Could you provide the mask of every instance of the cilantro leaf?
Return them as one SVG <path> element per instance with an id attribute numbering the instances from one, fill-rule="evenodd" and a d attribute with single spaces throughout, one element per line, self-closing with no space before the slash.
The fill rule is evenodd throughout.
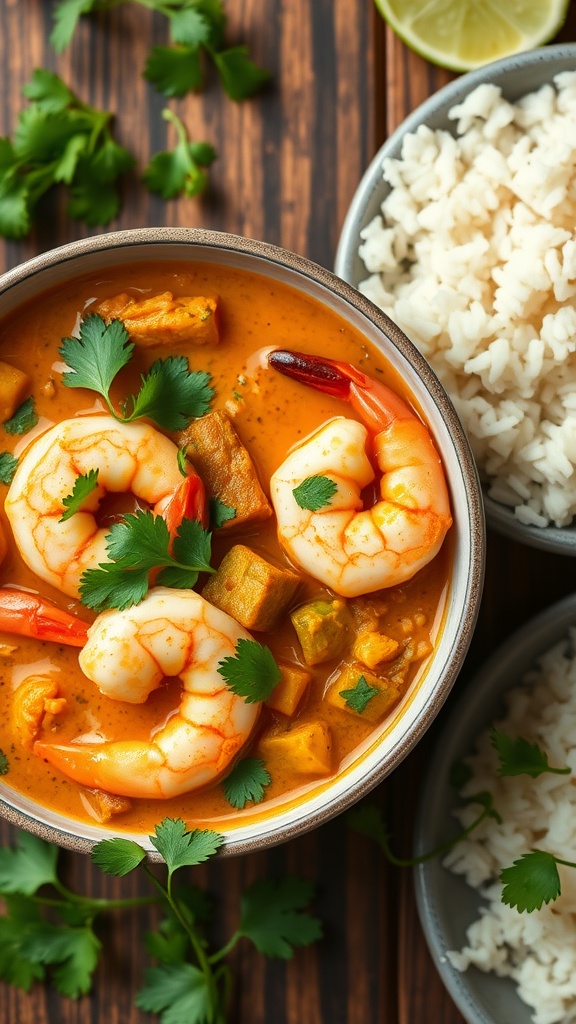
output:
<path id="1" fill-rule="evenodd" d="M 93 973 L 97 964 L 102 946 L 91 927 L 55 927 L 49 924 L 40 924 L 31 930 L 24 945 L 25 952 L 33 961 L 44 964 L 56 965 L 51 975 L 55 987 L 60 994 L 75 999 L 89 991 Z"/>
<path id="2" fill-rule="evenodd" d="M 218 671 L 225 680 L 233 693 L 244 698 L 246 703 L 253 703 L 265 700 L 281 679 L 281 673 L 270 649 L 257 641 L 240 638 L 236 644 L 236 654 L 225 658 L 218 663 Z"/>
<path id="3" fill-rule="evenodd" d="M 39 920 L 39 911 L 29 899 L 23 900 L 27 911 L 22 915 L 21 908 L 22 904 L 12 896 L 5 899 L 7 914 L 0 917 L 0 978 L 10 984 L 17 986 L 27 992 L 35 981 L 42 981 L 45 976 L 45 970 L 42 964 L 32 961 L 24 947 L 30 924 Z"/>
<path id="4" fill-rule="evenodd" d="M 140 603 L 146 595 L 149 589 L 148 570 L 125 570 L 120 566 L 113 563 L 103 563 L 96 569 L 88 569 L 83 573 L 80 583 L 80 594 L 82 603 L 98 612 L 111 608 L 122 610 Z"/>
<path id="5" fill-rule="evenodd" d="M 250 940 L 260 952 L 269 957 L 291 958 L 295 947 L 306 946 L 322 937 L 322 927 L 319 920 L 305 911 L 313 895 L 313 884 L 298 878 L 288 878 L 277 881 L 259 880 L 245 892 L 242 898 L 239 933 Z"/>
<path id="6" fill-rule="evenodd" d="M 531 743 L 522 737 L 512 738 L 494 727 L 490 731 L 491 742 L 498 755 L 500 763 L 498 771 L 501 776 L 514 776 L 525 774 L 535 778 L 544 773 L 565 774 L 571 774 L 571 767 L 555 768 L 550 766 L 546 752 L 542 750 L 537 743 Z"/>
<path id="7" fill-rule="evenodd" d="M 60 112 L 75 101 L 74 95 L 58 75 L 43 68 L 35 68 L 30 81 L 22 87 L 22 94 L 28 99 L 34 101 L 38 108 L 53 113 Z M 77 4 L 79 0 L 72 0 Z M 88 0 L 81 0 L 83 4 Z"/>
<path id="8" fill-rule="evenodd" d="M 504 885 L 501 898 L 504 903 L 517 909 L 519 913 L 540 910 L 544 903 L 548 904 L 559 896 L 561 890 L 556 858 L 551 854 L 544 851 L 534 850 L 523 855 L 509 867 L 502 870 L 500 879 Z"/>
<path id="9" fill-rule="evenodd" d="M 238 761 L 223 783 L 225 797 L 232 806 L 238 809 L 243 809 L 248 801 L 258 803 L 263 800 L 266 788 L 271 783 L 271 778 L 265 767 L 264 760 L 253 758 L 247 758 Z"/>
<path id="10" fill-rule="evenodd" d="M 236 516 L 238 510 L 224 503 L 217 497 L 212 497 L 209 501 L 209 514 L 210 522 L 213 528 L 219 528 L 223 526 L 225 522 L 233 520 Z"/>
<path id="11" fill-rule="evenodd" d="M 195 47 L 205 44 L 210 41 L 210 25 L 202 12 L 194 7 L 188 7 L 173 13 L 170 18 L 170 32 L 173 42 Z"/>
<path id="12" fill-rule="evenodd" d="M 473 777 L 473 772 L 471 766 L 462 760 L 458 760 L 451 765 L 449 779 L 451 785 L 458 793 Z"/>
<path id="13" fill-rule="evenodd" d="M 56 867 L 58 851 L 56 847 L 28 833 L 22 832 L 18 835 L 17 845 L 13 847 L 0 847 L 0 894 L 19 894 L 31 896 L 44 884 L 54 884 L 57 879 Z"/>
<path id="14" fill-rule="evenodd" d="M 2 452 L 0 455 L 0 482 L 6 485 L 10 484 L 16 471 L 18 464 L 18 459 L 9 452 Z"/>
<path id="15" fill-rule="evenodd" d="M 91 859 L 100 869 L 106 873 L 122 877 L 130 872 L 146 858 L 146 853 L 136 842 L 119 837 L 103 840 L 93 846 L 91 853 Z"/>
<path id="16" fill-rule="evenodd" d="M 10 239 L 19 239 L 25 237 L 30 230 L 31 222 L 29 204 L 29 191 L 25 181 L 13 181 L 6 171 L 3 176 L 0 172 L 0 236 Z"/>
<path id="17" fill-rule="evenodd" d="M 0 776 L 8 774 L 9 770 L 9 760 L 6 754 L 0 748 Z"/>
<path id="18" fill-rule="evenodd" d="M 251 96 L 259 90 L 270 80 L 271 76 L 268 71 L 257 66 L 248 55 L 248 50 L 246 46 L 236 46 L 225 50 L 210 52 L 226 94 L 234 101 L 240 101 Z"/>
<path id="19" fill-rule="evenodd" d="M 97 0 L 58 0 L 53 10 L 54 27 L 50 36 L 50 41 L 59 54 L 64 51 L 71 41 L 80 16 L 89 12 L 96 6 Z"/>
<path id="20" fill-rule="evenodd" d="M 175 558 L 184 565 L 193 567 L 197 571 L 214 572 L 210 565 L 211 549 L 211 534 L 205 531 L 197 520 L 189 519 L 183 519 L 178 529 L 177 534 L 173 542 L 173 550 Z"/>
<path id="21" fill-rule="evenodd" d="M 190 372 L 187 358 L 182 356 L 170 356 L 153 363 L 148 374 L 142 376 L 142 386 L 137 396 L 131 396 L 132 413 L 125 417 L 127 422 L 143 417 L 151 418 L 162 428 L 173 431 L 181 430 L 188 426 L 191 419 L 204 415 L 209 409 L 214 392 L 210 385 L 210 374 L 203 371 Z"/>
<path id="22" fill-rule="evenodd" d="M 35 410 L 33 397 L 30 397 L 21 404 L 12 417 L 5 421 L 3 425 L 6 432 L 11 435 L 19 435 L 24 434 L 31 430 L 38 422 L 38 416 Z"/>
<path id="23" fill-rule="evenodd" d="M 354 831 L 370 839 L 378 845 L 387 856 L 391 834 L 379 809 L 374 803 L 356 805 L 347 815 L 347 822 Z"/>
<path id="24" fill-rule="evenodd" d="M 191 91 L 195 91 L 201 88 L 203 80 L 199 48 L 186 46 L 154 46 L 151 50 L 143 73 L 145 78 L 153 84 L 158 91 L 168 97 L 180 97 Z"/>
<path id="25" fill-rule="evenodd" d="M 188 937 L 180 924 L 171 917 L 161 922 L 157 931 L 147 932 L 144 936 L 144 944 L 149 954 L 161 963 L 166 964 L 178 964 L 185 960 L 188 944 Z M 181 892 L 179 896 L 181 901 Z"/>
<path id="26" fill-rule="evenodd" d="M 59 353 L 72 372 L 63 373 L 63 385 L 72 388 L 84 387 L 95 391 L 104 397 L 110 409 L 114 413 L 109 400 L 109 392 L 112 382 L 117 374 L 130 360 L 135 345 L 130 342 L 127 330 L 120 320 L 112 320 L 108 325 L 99 314 L 90 314 L 81 322 L 79 339 L 71 337 L 63 339 Z"/>
<path id="27" fill-rule="evenodd" d="M 93 469 L 82 475 L 76 478 L 71 494 L 62 499 L 62 503 L 66 509 L 58 522 L 65 522 L 77 512 L 81 510 L 88 496 L 96 489 L 97 485 L 99 469 Z"/>
<path id="28" fill-rule="evenodd" d="M 304 479 L 292 492 L 297 503 L 301 508 L 313 511 L 317 511 L 330 505 L 332 497 L 337 493 L 337 484 L 332 480 L 322 475 L 314 475 Z"/>
<path id="29" fill-rule="evenodd" d="M 193 866 L 205 861 L 215 854 L 218 849 L 224 842 L 224 836 L 212 830 L 203 830 L 195 829 L 188 832 L 185 822 L 181 819 L 165 818 L 160 824 L 155 827 L 155 834 L 149 838 L 166 862 L 170 877 L 177 868 L 185 866 Z"/>
<path id="30" fill-rule="evenodd" d="M 368 704 L 378 693 L 378 688 L 368 684 L 364 675 L 360 675 L 356 684 L 353 688 L 347 689 L 339 692 L 339 694 L 350 708 L 359 714 L 362 714 Z"/>
<path id="31" fill-rule="evenodd" d="M 137 994 L 135 1000 L 136 1006 L 145 1011 L 160 1014 L 161 1024 L 207 1024 L 214 1019 L 213 1012 L 214 1008 L 206 977 L 198 967 L 188 963 L 167 964 L 147 969 L 145 973 L 145 984 Z"/>
<path id="32" fill-rule="evenodd" d="M 192 142 L 183 123 L 170 109 L 165 109 L 162 116 L 176 127 L 178 143 L 173 150 L 160 152 L 153 157 L 143 173 L 143 179 L 150 191 L 160 194 L 167 200 L 183 194 L 188 197 L 196 196 L 204 190 L 208 180 L 204 168 L 208 167 L 215 159 L 217 155 L 216 150 L 207 142 Z"/>

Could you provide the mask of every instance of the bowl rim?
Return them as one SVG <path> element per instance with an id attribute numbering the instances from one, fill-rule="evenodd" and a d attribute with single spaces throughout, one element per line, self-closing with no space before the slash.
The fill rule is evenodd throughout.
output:
<path id="1" fill-rule="evenodd" d="M 246 853 L 286 841 L 323 823 L 343 811 L 376 785 L 395 768 L 418 741 L 444 702 L 462 666 L 479 612 L 484 576 L 485 550 L 485 528 L 484 513 L 476 467 L 464 432 L 450 400 L 429 365 L 411 342 L 382 311 L 350 285 L 325 268 L 308 259 L 271 244 L 236 235 L 199 228 L 150 227 L 112 232 L 77 240 L 44 253 L 6 272 L 0 279 L 0 300 L 13 288 L 48 270 L 94 254 L 118 254 L 133 247 L 168 246 L 189 247 L 202 260 L 201 250 L 217 250 L 224 253 L 236 253 L 282 267 L 290 276 L 290 284 L 296 288 L 298 277 L 310 280 L 321 290 L 335 295 L 338 302 L 336 310 L 342 317 L 350 307 L 383 334 L 420 379 L 430 396 L 430 401 L 441 410 L 447 437 L 459 455 L 460 469 L 468 497 L 467 516 L 461 516 L 468 545 L 468 576 L 462 589 L 465 595 L 450 652 L 450 663 L 444 666 L 425 713 L 420 713 L 385 764 L 380 763 L 368 779 L 359 776 L 346 791 L 337 791 L 338 774 L 331 777 L 324 792 L 326 798 L 319 811 L 308 811 L 278 828 L 272 814 L 262 819 L 258 835 L 236 840 L 234 831 L 228 832 L 219 856 Z M 9 821 L 50 841 L 80 852 L 89 852 L 97 839 L 79 836 L 64 828 L 36 818 L 0 798 L 0 810 Z M 140 837 L 131 837 L 144 846 L 151 860 L 162 860 L 154 848 Z M 305 807 L 313 801 L 312 794 L 303 796 L 299 806 Z M 82 266 L 74 266 L 70 279 L 81 276 Z M 97 825 L 94 831 L 112 835 Z M 362 754 L 357 760 L 359 765 L 367 758 Z"/>
<path id="2" fill-rule="evenodd" d="M 554 44 L 510 55 L 454 78 L 417 106 L 394 130 L 379 148 L 367 167 L 358 184 L 344 219 L 336 250 L 334 265 L 335 273 L 350 284 L 354 283 L 353 260 L 357 255 L 360 231 L 364 225 L 366 207 L 382 182 L 382 161 L 396 150 L 405 135 L 414 131 L 442 108 L 448 108 L 459 102 L 475 87 L 487 81 L 492 82 L 502 74 L 511 73 L 526 66 L 545 65 L 561 60 L 573 59 L 576 71 L 576 41 Z M 487 525 L 502 535 L 533 547 L 576 558 L 576 520 L 572 526 L 560 527 L 551 524 L 542 528 L 521 523 L 511 508 L 489 496 L 482 486 Z"/>
<path id="3" fill-rule="evenodd" d="M 465 691 L 452 709 L 435 741 L 428 764 L 427 776 L 420 792 L 416 812 L 413 848 L 415 856 L 421 856 L 445 839 L 448 822 L 445 812 L 446 795 L 450 789 L 449 776 L 451 766 L 456 758 L 472 750 L 478 737 L 504 706 L 506 691 L 521 685 L 523 677 L 546 652 L 565 638 L 569 628 L 576 625 L 576 593 L 572 593 L 546 607 L 518 628 L 496 648 L 467 682 Z M 486 1012 L 477 1002 L 467 978 L 467 972 L 458 972 L 445 955 L 449 945 L 440 911 L 445 901 L 439 897 L 437 875 L 445 873 L 453 884 L 477 897 L 478 906 L 484 905 L 483 897 L 462 878 L 443 866 L 440 856 L 415 866 L 413 873 L 417 911 L 429 951 L 446 990 L 469 1024 L 499 1024 L 499 1020 Z M 494 984 L 506 984 L 511 992 L 515 982 L 509 977 L 501 978 L 490 971 L 490 977 Z M 480 985 L 487 976 L 472 966 L 467 971 L 477 972 Z M 531 1011 L 529 1005 L 522 1003 L 528 1015 Z M 450 802 L 454 807 L 458 799 L 455 795 Z"/>

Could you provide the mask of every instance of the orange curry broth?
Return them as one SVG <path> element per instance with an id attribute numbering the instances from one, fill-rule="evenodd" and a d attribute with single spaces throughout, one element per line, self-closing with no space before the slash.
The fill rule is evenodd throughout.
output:
<path id="1" fill-rule="evenodd" d="M 284 285 L 251 273 L 208 264 L 164 264 L 112 267 L 108 274 L 91 274 L 60 286 L 18 309 L 0 323 L 0 358 L 32 375 L 37 413 L 53 423 L 93 407 L 99 397 L 92 392 L 62 386 L 59 343 L 76 330 L 79 316 L 102 300 L 127 290 L 138 297 L 170 290 L 176 295 L 215 294 L 220 297 L 220 345 L 211 351 L 204 347 L 137 350 L 130 365 L 117 378 L 114 388 L 116 401 L 139 388 L 139 377 L 161 354 L 187 355 L 191 369 L 209 370 L 216 393 L 212 408 L 224 408 L 233 413 L 235 427 L 256 464 L 265 492 L 271 475 L 291 446 L 334 415 L 354 416 L 349 406 L 298 384 L 270 369 L 250 376 L 258 349 L 273 346 L 318 353 L 349 362 L 384 380 L 407 398 L 405 387 L 380 353 L 334 312 Z M 0 748 L 9 756 L 10 768 L 3 782 L 43 805 L 85 821 L 91 816 L 82 788 L 33 754 L 15 746 L 10 728 L 12 695 L 16 686 L 32 672 L 55 672 L 68 708 L 42 737 L 67 743 L 85 734 L 111 739 L 148 738 L 179 704 L 179 682 L 170 679 L 142 705 L 123 704 L 103 696 L 78 668 L 78 650 L 0 633 L 0 643 L 16 646 L 12 654 L 0 653 Z M 293 777 L 276 765 L 263 804 L 240 811 L 230 808 L 220 784 L 167 801 L 132 799 L 130 810 L 110 820 L 110 829 L 149 832 L 163 816 L 181 816 L 189 823 L 234 827 L 326 785 L 327 778 Z M 389 608 L 380 629 L 401 642 L 406 636 L 406 621 L 419 612 L 426 625 L 409 630 L 415 640 L 436 639 L 445 609 L 451 548 L 450 536 L 437 557 L 410 582 L 378 593 Z M 297 717 L 299 722 L 320 718 L 330 725 L 334 775 L 373 741 L 382 727 L 323 701 L 323 693 L 338 664 L 334 661 L 311 668 L 313 680 Z M 13 544 L 0 569 L 0 585 L 14 584 L 38 590 L 48 599 L 92 622 L 95 614 L 41 581 L 25 566 Z M 225 550 L 239 540 L 280 564 L 288 564 L 277 542 L 273 520 L 228 531 L 215 537 L 213 564 L 217 565 Z M 295 632 L 287 614 L 275 631 L 257 636 L 282 660 L 303 662 Z M 258 756 L 258 736 L 283 716 L 263 708 L 252 742 L 243 751 Z M 329 594 L 325 587 L 305 575 L 295 603 Z M 2 432 L 0 451 L 13 451 L 23 440 Z M 406 681 L 408 685 L 426 661 L 412 665 Z M 1 500 L 0 515 L 8 540 L 11 535 Z"/>

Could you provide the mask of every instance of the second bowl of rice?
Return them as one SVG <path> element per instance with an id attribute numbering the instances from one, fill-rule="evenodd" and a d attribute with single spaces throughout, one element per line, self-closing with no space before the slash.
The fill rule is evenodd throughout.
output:
<path id="1" fill-rule="evenodd" d="M 466 428 L 483 482 L 488 523 L 500 532 L 534 546 L 576 556 L 576 178 L 576 44 L 562 44 L 510 57 L 454 80 L 415 111 L 385 143 L 363 177 L 344 224 L 336 260 L 336 273 L 359 289 L 395 321 L 423 353 L 447 389 Z"/>

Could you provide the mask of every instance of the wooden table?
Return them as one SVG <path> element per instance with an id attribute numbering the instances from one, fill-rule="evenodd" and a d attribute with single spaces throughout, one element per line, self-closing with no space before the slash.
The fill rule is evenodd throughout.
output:
<path id="1" fill-rule="evenodd" d="M 380 143 L 413 108 L 452 77 L 408 51 L 376 15 L 370 0 L 239 0 L 229 3 L 229 39 L 248 42 L 255 58 L 273 72 L 273 85 L 257 99 L 238 105 L 227 100 L 211 78 L 203 95 L 172 103 L 196 137 L 210 140 L 219 152 L 205 199 L 166 202 L 148 194 L 135 177 L 126 190 L 122 212 L 112 229 L 158 224 L 200 226 L 239 233 L 282 245 L 331 267 L 342 221 L 360 176 Z M 228 935 L 234 927 L 241 890 L 255 878 L 296 872 L 317 883 L 316 910 L 325 922 L 325 940 L 286 963 L 265 961 L 245 945 L 231 958 L 236 977 L 230 1023 L 256 1024 L 462 1024 L 462 1018 L 443 989 L 425 945 L 416 914 L 410 873 L 391 870 L 375 846 L 352 833 L 340 819 L 268 853 L 218 861 L 196 871 L 196 881 L 211 888 L 218 900 L 217 929 Z M 152 152 L 166 147 L 166 126 L 160 115 L 165 102 L 138 74 L 150 45 L 166 41 L 164 20 L 133 4 L 83 20 L 72 45 L 59 59 L 49 44 L 49 0 L 0 0 L 1 134 L 12 133 L 21 104 L 20 89 L 37 65 L 55 70 L 88 102 L 118 111 L 117 137 L 136 154 L 141 169 Z M 73 1004 L 38 986 L 28 995 L 0 985 L 0 1020 L 9 1024 L 144 1024 L 150 1017 L 134 1008 L 132 1000 L 146 962 L 140 937 L 153 918 L 145 912 L 110 921 L 104 935 L 105 951 L 92 994 Z M 468 660 L 449 703 L 462 691 L 471 672 L 502 639 L 536 612 L 573 589 L 575 562 L 515 545 L 495 535 L 489 535 L 486 585 L 480 619 Z M 396 847 L 409 848 L 414 803 L 427 754 L 447 712 L 445 708 L 419 747 L 374 795 L 392 826 Z M 27 241 L 0 245 L 0 271 L 88 232 L 67 219 L 63 199 L 59 195 L 41 206 L 41 222 Z M 69 882 L 84 891 L 115 896 L 140 892 L 137 879 L 107 880 L 85 858 L 65 855 Z M 574 4 L 561 39 L 575 39 L 576 13 Z M 12 841 L 11 829 L 2 826 L 0 839 Z"/>

